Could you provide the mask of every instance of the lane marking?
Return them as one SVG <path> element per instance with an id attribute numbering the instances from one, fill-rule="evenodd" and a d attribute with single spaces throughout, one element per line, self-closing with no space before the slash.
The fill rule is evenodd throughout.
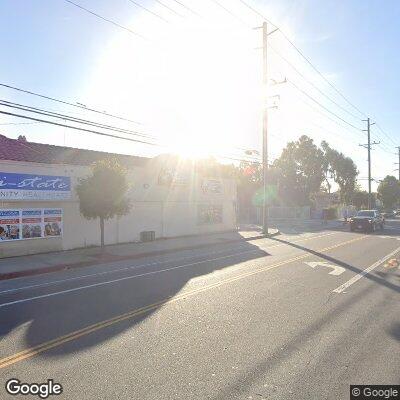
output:
<path id="1" fill-rule="evenodd" d="M 379 235 L 381 236 L 376 236 L 383 239 L 392 239 L 400 241 L 400 237 L 387 236 Z"/>
<path id="2" fill-rule="evenodd" d="M 311 254 L 308 253 L 286 260 L 232 277 L 213 284 L 208 285 L 201 288 L 194 289 L 177 295 L 168 297 L 162 300 L 120 315 L 91 325 L 54 339 L 24 350 L 4 358 L 0 359 L 0 369 L 32 357 L 38 354 L 96 331 L 106 327 L 131 318 L 138 316 L 159 308 L 164 305 L 171 304 L 178 301 L 215 288 L 264 272 L 277 268 L 308 257 Z M 324 248 L 316 251 L 321 252 L 328 251 L 369 237 L 371 236 L 362 236 Z"/>
<path id="3" fill-rule="evenodd" d="M 249 250 L 228 255 L 194 262 L 180 265 L 172 267 L 161 269 L 155 271 L 151 271 L 110 280 L 109 281 L 99 282 L 92 284 L 80 286 L 74 288 L 61 290 L 57 292 L 54 292 L 22 299 L 12 301 L 0 304 L 0 308 L 2 308 L 13 305 L 32 301 L 44 298 L 51 297 L 67 293 L 78 291 L 95 287 L 109 285 L 118 282 L 137 278 L 171 271 L 179 269 L 185 268 L 204 263 L 216 261 L 259 251 L 263 251 L 263 248 L 257 248 L 255 249 Z M 285 245 L 286 244 L 281 244 L 278 246 Z"/>
<path id="4" fill-rule="evenodd" d="M 163 269 L 157 270 L 115 279 L 111 280 L 77 287 L 63 290 L 56 292 L 49 293 L 28 298 L 22 299 L 0 304 L 0 308 L 12 305 L 31 301 L 35 300 L 73 292 L 95 287 L 107 285 L 118 282 L 156 274 L 175 270 L 185 268 L 196 265 L 209 262 L 216 261 L 228 258 L 239 256 L 245 254 L 261 251 L 258 247 L 257 249 L 248 250 L 246 251 L 219 257 L 204 260 Z"/>
<path id="5" fill-rule="evenodd" d="M 91 274 L 81 275 L 74 277 L 57 280 L 49 282 L 42 283 L 15 288 L 0 291 L 0 295 L 12 293 L 25 290 L 54 285 L 61 283 L 70 282 L 76 280 L 88 278 L 110 274 L 120 272 L 142 268 L 170 263 L 178 262 L 182 261 L 186 259 L 194 258 L 196 257 L 192 255 L 171 260 L 162 261 L 158 261 L 150 263 L 120 268 Z M 328 236 L 339 233 L 340 232 L 333 232 L 325 234 L 308 237 L 291 242 L 291 243 L 295 243 Z M 265 250 L 278 247 L 284 246 L 287 244 L 276 244 L 271 246 L 260 248 L 260 250 Z M 222 253 L 227 250 L 222 250 L 209 253 L 207 254 L 215 254 Z"/>
<path id="6" fill-rule="evenodd" d="M 334 275 L 336 276 L 341 275 L 344 271 L 345 273 L 345 268 L 339 266 L 337 265 L 327 263 L 329 262 L 323 261 L 318 261 L 314 262 L 306 262 L 304 263 L 310 266 L 310 267 L 314 269 L 318 266 L 322 266 L 333 269 L 329 273 L 330 275 Z"/>
<path id="7" fill-rule="evenodd" d="M 355 283 L 370 272 L 382 264 L 387 260 L 400 251 L 400 246 L 397 248 L 389 254 L 377 261 L 369 267 L 364 270 L 334 290 L 332 291 L 335 293 L 341 293 L 343 292 L 349 287 Z"/>

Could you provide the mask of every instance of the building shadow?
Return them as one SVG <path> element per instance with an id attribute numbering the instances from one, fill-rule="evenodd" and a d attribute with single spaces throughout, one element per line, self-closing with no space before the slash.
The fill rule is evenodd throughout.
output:
<path id="1" fill-rule="evenodd" d="M 211 254 L 202 252 L 203 256 L 187 257 L 187 261 L 175 262 L 166 256 L 157 257 L 158 265 L 144 266 L 129 273 L 107 275 L 104 279 L 91 278 L 56 286 L 47 287 L 24 295 L 6 299 L 1 298 L 2 303 L 25 297 L 32 297 L 54 292 L 71 289 L 71 292 L 0 308 L 0 337 L 2 341 L 2 353 L 12 349 L 13 335 L 23 330 L 24 348 L 31 348 L 105 321 L 110 321 L 124 315 L 119 322 L 110 324 L 74 340 L 39 354 L 43 357 L 61 356 L 97 346 L 135 326 L 163 307 L 165 299 L 171 299 L 188 289 L 184 287 L 193 279 L 206 276 L 214 272 L 243 262 L 254 261 L 270 255 L 247 240 L 243 240 L 232 246 L 232 251 L 219 254 Z M 96 282 L 133 276 L 136 278 L 123 279 L 111 284 L 100 285 L 74 291 L 77 286 L 89 286 Z M 129 315 L 134 310 L 139 310 L 143 308 L 148 310 Z M 11 355 L 1 353 L 0 358 Z M 209 246 L 210 253 L 214 246 Z M 150 310 L 148 305 L 154 305 Z"/>

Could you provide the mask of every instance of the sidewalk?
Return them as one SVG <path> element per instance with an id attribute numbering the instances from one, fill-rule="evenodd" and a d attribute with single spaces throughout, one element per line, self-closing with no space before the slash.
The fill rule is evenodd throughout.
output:
<path id="1" fill-rule="evenodd" d="M 271 224 L 278 229 L 282 233 L 291 233 L 291 231 L 300 232 L 305 232 L 312 231 L 316 229 L 342 229 L 346 227 L 346 225 L 342 219 L 330 220 L 326 221 L 326 224 L 324 225 L 322 220 L 318 219 L 298 220 L 282 220 L 274 219 L 270 220 Z"/>
<path id="2" fill-rule="evenodd" d="M 95 247 L 48 253 L 14 257 L 0 259 L 0 280 L 11 279 L 26 276 L 36 275 L 65 270 L 85 267 L 118 261 L 129 260 L 153 256 L 168 254 L 178 251 L 205 248 L 223 243 L 233 243 L 260 239 L 264 237 L 259 229 L 255 226 L 251 228 L 245 227 L 236 232 L 229 232 L 173 238 L 169 239 L 160 239 L 153 242 L 139 243 L 129 243 L 105 246 L 103 253 L 99 247 Z M 274 236 L 279 234 L 278 229 L 270 229 L 269 235 Z"/>

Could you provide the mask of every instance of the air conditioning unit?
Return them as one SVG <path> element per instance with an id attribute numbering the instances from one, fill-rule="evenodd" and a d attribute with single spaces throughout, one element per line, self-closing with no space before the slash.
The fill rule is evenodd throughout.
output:
<path id="1" fill-rule="evenodd" d="M 143 242 L 147 242 L 156 240 L 155 239 L 155 231 L 144 231 L 140 232 L 140 240 Z"/>

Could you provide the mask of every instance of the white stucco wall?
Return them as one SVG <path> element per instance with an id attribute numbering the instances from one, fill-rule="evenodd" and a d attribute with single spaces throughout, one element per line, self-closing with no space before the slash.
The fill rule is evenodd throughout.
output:
<path id="1" fill-rule="evenodd" d="M 205 193 L 201 185 L 203 179 L 191 176 L 187 186 L 170 187 L 159 185 L 155 165 L 138 167 L 129 171 L 129 179 L 132 185 L 129 193 L 132 203 L 132 209 L 128 215 L 110 220 L 105 222 L 105 244 L 110 244 L 139 241 L 141 231 L 155 230 L 156 238 L 180 236 L 231 230 L 236 229 L 236 215 L 235 211 L 236 197 L 236 184 L 231 180 L 221 180 L 223 188 L 222 193 Z M 70 249 L 100 245 L 99 220 L 87 220 L 80 215 L 79 208 L 79 202 L 74 189 L 79 177 L 84 177 L 90 173 L 90 168 L 83 166 L 59 165 L 0 161 L 0 171 L 5 172 L 67 176 L 71 176 L 72 196 L 70 200 L 61 202 L 43 201 L 7 201 L 0 199 L 0 209 L 19 208 L 50 208 L 55 207 L 63 209 L 63 236 L 59 238 L 41 238 L 24 240 L 0 242 L 0 257 L 4 257 Z M 198 224 L 198 204 L 210 204 L 223 205 L 223 215 L 222 222 L 217 224 Z"/>

